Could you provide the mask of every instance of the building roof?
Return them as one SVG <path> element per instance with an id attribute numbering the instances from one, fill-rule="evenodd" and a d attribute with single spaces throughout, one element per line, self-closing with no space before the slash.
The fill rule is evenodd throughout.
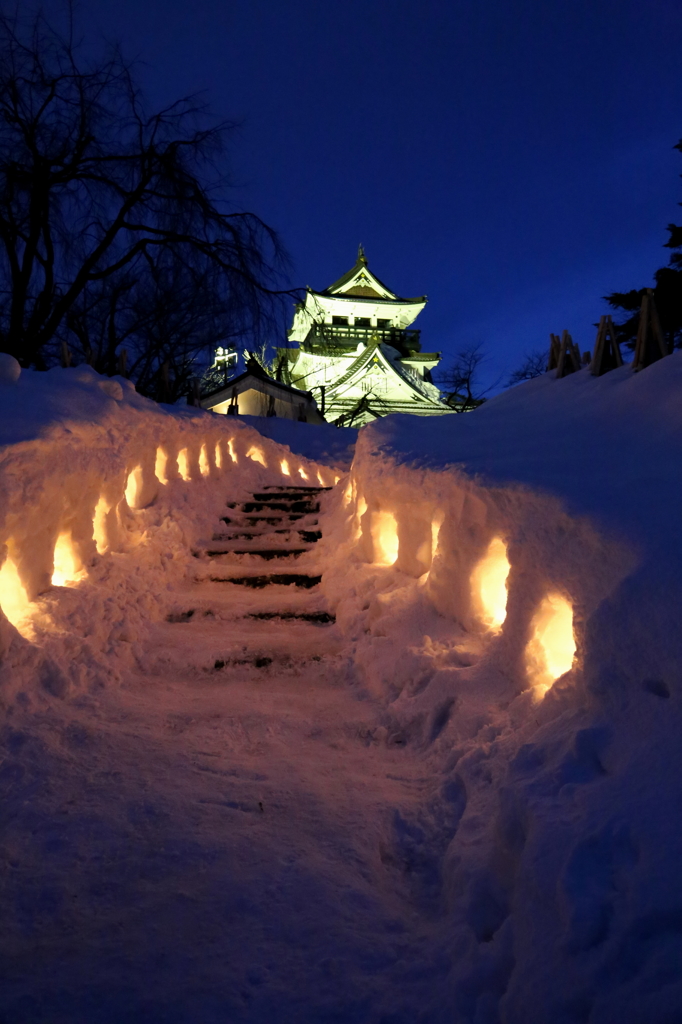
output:
<path id="1" fill-rule="evenodd" d="M 363 247 L 360 245 L 356 262 L 353 267 L 340 278 L 321 292 L 309 289 L 314 295 L 327 296 L 334 296 L 338 298 L 343 298 L 391 301 L 398 303 L 413 303 L 426 301 L 426 296 L 411 298 L 401 298 L 384 284 L 369 268 Z"/>
<path id="2" fill-rule="evenodd" d="M 287 393 L 291 397 L 298 397 L 301 401 L 314 402 L 311 392 L 296 388 L 270 377 L 254 359 L 249 359 L 246 371 L 234 378 L 230 379 L 227 383 L 203 396 L 201 400 L 202 407 L 209 408 L 228 400 L 234 394 L 238 394 L 254 385 L 256 390 L 261 390 L 269 394 L 275 394 L 279 391 Z"/>

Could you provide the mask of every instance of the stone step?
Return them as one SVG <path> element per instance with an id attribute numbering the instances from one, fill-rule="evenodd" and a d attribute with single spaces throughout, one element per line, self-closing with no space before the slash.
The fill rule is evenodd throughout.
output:
<path id="1" fill-rule="evenodd" d="M 257 575 L 250 575 L 223 577 L 213 576 L 207 577 L 211 582 L 220 583 L 225 583 L 259 589 L 269 586 L 294 586 L 307 589 L 311 589 L 319 584 L 322 577 L 305 574 L 287 573 L 279 574 Z"/>
<path id="2" fill-rule="evenodd" d="M 278 612 L 274 611 L 267 611 L 265 612 L 256 612 L 248 613 L 245 618 L 261 620 L 301 621 L 316 624 L 326 625 L 336 623 L 335 615 L 326 611 L 299 612 L 287 611 Z M 173 620 L 176 621 L 188 621 L 186 620 Z"/>
<path id="3" fill-rule="evenodd" d="M 270 502 L 274 500 L 287 502 L 300 501 L 310 502 L 316 500 L 318 496 L 316 493 L 312 493 L 296 489 L 274 493 L 268 492 L 258 492 L 254 493 L 251 500 L 263 502 Z"/>
<path id="4" fill-rule="evenodd" d="M 319 486 L 298 486 L 294 487 L 285 485 L 264 485 L 263 490 L 266 491 L 279 491 L 295 490 L 298 492 L 308 492 L 312 494 L 331 490 L 333 487 Z"/>
<path id="5" fill-rule="evenodd" d="M 263 522 L 273 525 L 278 523 L 282 523 L 286 521 L 293 522 L 304 518 L 306 513 L 292 514 L 294 515 L 280 516 L 256 515 L 247 515 L 243 517 L 247 523 Z"/>
<path id="6" fill-rule="evenodd" d="M 290 529 L 278 529 L 258 531 L 241 531 L 230 534 L 222 533 L 213 533 L 212 542 L 229 542 L 239 540 L 257 540 L 275 535 L 283 537 L 297 534 L 300 539 L 306 543 L 314 544 L 321 538 L 322 534 L 320 530 L 297 530 L 289 528 Z"/>
<path id="7" fill-rule="evenodd" d="M 317 513 L 320 509 L 319 504 L 313 504 L 307 501 L 297 501 L 285 502 L 277 500 L 270 501 L 249 501 L 242 503 L 240 511 L 246 514 L 255 512 L 280 511 L 288 513 L 299 513 L 304 514 Z"/>
<path id="8" fill-rule="evenodd" d="M 310 548 L 278 548 L 262 549 L 264 548 L 238 549 L 231 548 L 227 549 L 209 549 L 202 552 L 194 552 L 196 558 L 204 555 L 210 558 L 218 557 L 224 555 L 236 555 L 240 556 L 249 555 L 268 560 L 278 558 L 297 557 L 310 551 Z"/>

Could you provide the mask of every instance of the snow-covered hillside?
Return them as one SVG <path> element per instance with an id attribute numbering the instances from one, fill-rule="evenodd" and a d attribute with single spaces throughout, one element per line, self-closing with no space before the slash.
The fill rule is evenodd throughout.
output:
<path id="1" fill-rule="evenodd" d="M 682 507 L 682 354 L 633 375 L 628 366 L 595 380 L 586 370 L 557 382 L 550 374 L 506 392 L 472 414 L 448 418 L 390 417 L 360 431 L 351 470 L 335 437 L 264 436 L 237 418 L 155 406 L 126 385 L 80 368 L 0 380 L 0 608 L 0 634 L 4 812 L 0 1015 L 11 1021 L 302 1022 L 466 1024 L 657 1024 L 682 1020 L 681 748 L 682 556 L 678 534 Z"/>

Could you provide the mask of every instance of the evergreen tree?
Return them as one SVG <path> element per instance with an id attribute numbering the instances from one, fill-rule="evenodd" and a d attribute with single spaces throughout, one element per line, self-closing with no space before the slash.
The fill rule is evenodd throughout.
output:
<path id="1" fill-rule="evenodd" d="M 670 352 L 675 348 L 682 348 L 682 226 L 670 223 L 667 228 L 670 237 L 664 246 L 673 251 L 668 265 L 657 270 L 654 274 L 655 283 L 654 297 L 662 329 Z M 639 313 L 645 287 L 624 292 L 615 292 L 605 297 L 611 306 L 625 314 L 618 325 L 620 340 L 631 348 L 634 348 L 639 322 Z M 674 148 L 682 152 L 682 139 Z"/>

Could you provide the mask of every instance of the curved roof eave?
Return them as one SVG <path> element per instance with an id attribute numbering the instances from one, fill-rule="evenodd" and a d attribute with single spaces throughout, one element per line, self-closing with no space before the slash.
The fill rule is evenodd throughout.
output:
<path id="1" fill-rule="evenodd" d="M 344 300 L 350 302 L 370 303 L 374 305 L 381 304 L 407 305 L 424 304 L 428 301 L 426 296 L 408 298 L 404 298 L 396 296 L 392 298 L 385 298 L 378 295 L 374 297 L 352 295 L 341 293 L 331 294 L 327 291 L 318 292 L 308 287 L 307 292 L 316 298 L 339 300 Z"/>

